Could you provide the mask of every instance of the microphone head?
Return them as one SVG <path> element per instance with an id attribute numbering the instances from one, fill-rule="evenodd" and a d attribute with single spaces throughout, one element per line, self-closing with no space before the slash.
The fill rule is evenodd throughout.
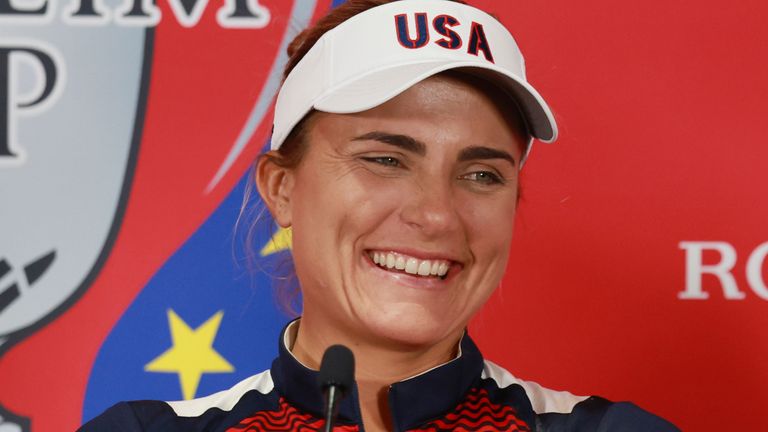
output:
<path id="1" fill-rule="evenodd" d="M 319 384 L 322 390 L 326 389 L 330 386 L 335 385 L 342 395 L 346 395 L 352 388 L 354 383 L 354 375 L 355 363 L 353 354 L 350 349 L 342 345 L 333 345 L 326 350 L 322 359 L 318 379 Z"/>

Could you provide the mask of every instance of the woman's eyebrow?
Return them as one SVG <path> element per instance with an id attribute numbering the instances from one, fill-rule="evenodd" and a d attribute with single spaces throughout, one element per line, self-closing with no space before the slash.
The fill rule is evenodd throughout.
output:
<path id="1" fill-rule="evenodd" d="M 353 138 L 353 141 L 361 141 L 372 140 L 395 146 L 407 151 L 415 153 L 421 156 L 426 155 L 426 145 L 410 136 L 377 131 L 373 131 L 357 137 Z"/>
<path id="2" fill-rule="evenodd" d="M 510 153 L 498 149 L 480 146 L 472 146 L 462 149 L 457 159 L 461 162 L 482 159 L 501 159 L 506 160 L 516 167 L 516 162 Z"/>

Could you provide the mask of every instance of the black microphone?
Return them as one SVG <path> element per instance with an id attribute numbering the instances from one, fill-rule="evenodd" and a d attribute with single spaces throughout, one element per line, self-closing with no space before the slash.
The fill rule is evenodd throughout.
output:
<path id="1" fill-rule="evenodd" d="M 325 424 L 324 431 L 331 432 L 336 418 L 341 400 L 347 395 L 354 385 L 354 357 L 352 352 L 346 347 L 342 345 L 333 345 L 326 350 L 322 359 L 318 379 L 319 384 L 324 396 L 324 412 Z"/>

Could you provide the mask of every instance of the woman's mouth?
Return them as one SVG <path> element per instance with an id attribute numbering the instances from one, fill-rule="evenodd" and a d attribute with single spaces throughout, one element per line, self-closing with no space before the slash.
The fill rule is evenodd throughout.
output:
<path id="1" fill-rule="evenodd" d="M 411 275 L 444 279 L 451 267 L 451 262 L 447 260 L 434 259 L 436 260 L 421 259 L 406 255 L 394 252 L 372 251 L 367 252 L 374 264 L 388 271 L 406 273 Z"/>

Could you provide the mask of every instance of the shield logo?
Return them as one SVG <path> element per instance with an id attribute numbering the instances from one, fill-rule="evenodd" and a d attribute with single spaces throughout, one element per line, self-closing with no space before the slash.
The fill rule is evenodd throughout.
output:
<path id="1" fill-rule="evenodd" d="M 3 203 L 0 231 L 0 330 L 1 352 L 60 312 L 87 287 L 109 251 L 110 242 L 118 229 L 138 145 L 143 109 L 140 105 L 142 85 L 147 78 L 143 73 L 145 32 L 141 29 L 103 27 L 77 33 L 64 23 L 52 23 L 43 27 L 4 25 L 0 33 L 0 50 L 5 68 L 4 106 L 0 107 L 6 127 L 2 132 L 5 150 L 0 160 L 0 199 Z M 115 51 L 115 42 L 122 48 Z"/>
<path id="2" fill-rule="evenodd" d="M 4 24 L 0 32 L 0 80 L 3 84 L 0 111 L 4 127 L 0 132 L 0 200 L 2 204 L 0 230 L 0 355 L 66 310 L 91 284 L 108 255 L 119 228 L 136 159 L 143 116 L 147 75 L 145 69 L 145 30 L 135 28 L 92 28 L 87 31 L 74 31 L 64 23 L 53 23 L 43 26 L 26 26 L 21 23 Z M 24 424 L 24 420 L 6 411 L 0 424 Z M 114 50 L 117 43 L 122 49 Z"/>

